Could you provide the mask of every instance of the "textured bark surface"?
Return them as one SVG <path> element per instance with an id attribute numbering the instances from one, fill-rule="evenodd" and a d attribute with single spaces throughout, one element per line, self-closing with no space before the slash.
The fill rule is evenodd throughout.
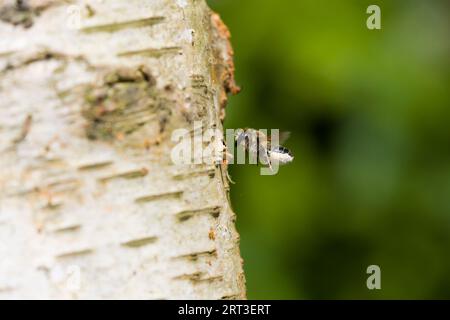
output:
<path id="1" fill-rule="evenodd" d="M 238 236 L 234 224 L 235 216 L 229 205 L 226 167 L 205 164 L 178 166 L 171 163 L 171 132 L 178 128 L 192 128 L 193 121 L 202 120 L 204 128 L 221 128 L 227 93 L 238 91 L 233 79 L 232 51 L 228 41 L 228 31 L 218 16 L 211 12 L 203 0 L 139 0 L 31 1 L 0 1 L 0 298 L 68 298 L 209 299 L 246 298 Z"/>

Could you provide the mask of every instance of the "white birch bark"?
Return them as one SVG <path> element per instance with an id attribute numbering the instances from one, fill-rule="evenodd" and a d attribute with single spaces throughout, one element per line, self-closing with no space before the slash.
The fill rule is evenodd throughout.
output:
<path id="1" fill-rule="evenodd" d="M 233 79 L 232 51 L 229 45 L 227 29 L 202 0 L 75 0 L 71 1 L 31 0 L 27 1 L 0 1 L 0 298 L 65 299 L 174 299 L 178 298 L 201 299 L 245 298 L 245 287 L 239 248 L 239 238 L 234 225 L 235 215 L 230 207 L 225 166 L 203 165 L 177 166 L 170 161 L 171 132 L 179 127 L 191 128 L 193 121 L 202 120 L 204 127 L 216 127 L 221 130 L 227 92 L 237 92 Z"/>

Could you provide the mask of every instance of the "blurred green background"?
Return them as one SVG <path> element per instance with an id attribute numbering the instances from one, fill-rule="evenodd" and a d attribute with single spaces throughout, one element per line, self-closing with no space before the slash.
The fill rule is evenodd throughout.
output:
<path id="1" fill-rule="evenodd" d="M 232 203 L 237 214 L 249 299 L 357 298 L 450 298 L 450 189 L 449 2 L 445 0 L 369 1 L 359 0 L 209 0 L 210 7 L 219 12 L 231 31 L 235 55 L 237 81 L 244 89 L 239 95 L 230 99 L 225 127 L 277 128 L 293 132 L 286 145 L 295 155 L 294 163 L 282 167 L 276 176 L 260 176 L 258 167 L 250 165 L 230 165 L 231 176 L 236 183 L 232 188 Z M 371 3 L 381 6 L 382 30 L 368 30 L 366 9 Z M 368 290 L 366 268 L 373 263 L 381 267 L 381 290 Z"/>

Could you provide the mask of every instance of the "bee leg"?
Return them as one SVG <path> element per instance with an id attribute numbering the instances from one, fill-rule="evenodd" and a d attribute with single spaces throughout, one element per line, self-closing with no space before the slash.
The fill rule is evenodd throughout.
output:
<path id="1" fill-rule="evenodd" d="M 235 184 L 235 183 L 231 178 L 229 174 L 227 168 L 227 164 L 225 159 L 222 163 L 218 163 L 216 164 L 216 168 L 220 169 L 222 173 L 225 170 L 226 175 L 227 179 L 231 184 Z"/>
<path id="2" fill-rule="evenodd" d="M 271 155 L 267 152 L 264 152 L 265 156 L 264 157 L 264 162 L 261 163 L 264 165 L 270 166 L 269 167 L 272 172 L 273 172 L 270 156 Z"/>
<path id="3" fill-rule="evenodd" d="M 231 178 L 227 169 L 228 161 L 229 157 L 231 159 L 233 159 L 233 155 L 231 153 L 227 152 L 226 151 L 226 155 L 227 157 L 223 160 L 223 164 L 222 164 L 225 168 L 227 180 L 232 184 L 236 184 L 235 183 Z"/>
<path id="4" fill-rule="evenodd" d="M 229 174 L 228 170 L 226 170 L 226 175 L 227 179 L 231 184 L 235 184 L 235 183 L 231 178 Z"/>
<path id="5" fill-rule="evenodd" d="M 273 172 L 273 170 L 270 156 L 269 152 L 264 153 L 266 154 L 266 156 L 267 164 L 272 172 Z"/>

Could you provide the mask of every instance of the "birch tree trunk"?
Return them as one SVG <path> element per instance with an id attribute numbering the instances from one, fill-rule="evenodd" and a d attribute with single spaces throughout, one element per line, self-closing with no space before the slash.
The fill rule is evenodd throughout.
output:
<path id="1" fill-rule="evenodd" d="M 205 164 L 178 166 L 173 164 L 170 157 L 172 147 L 171 132 L 178 128 L 191 128 L 194 121 L 202 121 L 205 128 L 222 128 L 227 93 L 237 93 L 233 78 L 232 51 L 228 41 L 229 34 L 219 17 L 208 8 L 204 0 L 59 0 L 0 1 L 0 298 L 100 299 L 104 298 L 149 299 L 222 299 L 245 298 L 245 288 L 234 215 L 229 203 L 226 167 Z"/>

